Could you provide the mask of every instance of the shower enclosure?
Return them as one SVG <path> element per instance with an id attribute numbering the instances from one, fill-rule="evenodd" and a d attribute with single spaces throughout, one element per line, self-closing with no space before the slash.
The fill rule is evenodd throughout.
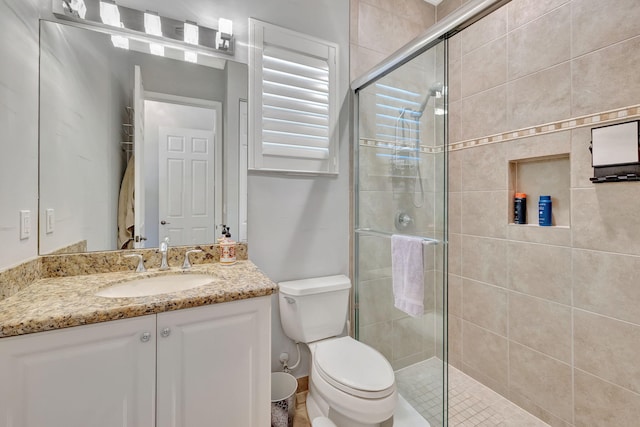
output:
<path id="1" fill-rule="evenodd" d="M 354 320 L 356 338 L 377 349 L 389 360 L 395 371 L 401 405 L 408 407 L 409 420 L 394 425 L 428 426 L 447 426 L 447 291 L 447 245 L 447 210 L 446 91 L 446 39 L 434 41 L 402 65 L 356 89 L 357 142 L 354 155 L 355 189 L 355 316 Z M 424 289 L 424 312 L 418 316 L 411 316 L 395 308 L 392 282 L 391 237 L 394 233 L 422 238 L 423 261 Z"/>

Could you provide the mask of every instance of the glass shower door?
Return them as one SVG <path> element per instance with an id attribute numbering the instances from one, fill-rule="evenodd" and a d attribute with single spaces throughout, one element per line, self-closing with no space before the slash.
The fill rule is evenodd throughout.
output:
<path id="1" fill-rule="evenodd" d="M 447 161 L 446 142 L 446 40 L 441 40 L 407 62 L 357 92 L 357 141 L 355 155 L 355 321 L 356 338 L 378 350 L 388 359 L 394 369 L 399 393 L 399 411 L 414 425 L 447 426 L 447 321 L 446 190 Z M 415 237 L 422 241 L 422 262 L 412 262 L 410 269 L 422 271 L 424 295 L 423 306 L 415 316 L 395 308 L 392 274 L 391 236 L 395 234 Z"/>

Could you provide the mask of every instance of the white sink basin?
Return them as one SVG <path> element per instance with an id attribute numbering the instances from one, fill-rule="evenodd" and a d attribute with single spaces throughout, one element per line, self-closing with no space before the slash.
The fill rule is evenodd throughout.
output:
<path id="1" fill-rule="evenodd" d="M 202 274 L 176 274 L 172 275 L 167 275 L 137 279 L 113 285 L 97 292 L 95 295 L 110 298 L 141 297 L 181 291 L 193 288 L 214 282 L 216 278 L 210 275 Z"/>

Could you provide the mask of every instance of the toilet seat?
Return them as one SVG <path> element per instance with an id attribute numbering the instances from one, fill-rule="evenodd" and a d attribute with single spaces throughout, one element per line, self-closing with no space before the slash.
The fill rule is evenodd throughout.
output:
<path id="1" fill-rule="evenodd" d="M 340 390 L 351 395 L 369 399 L 377 399 L 386 397 L 395 392 L 395 378 L 393 370 L 387 359 L 374 349 L 348 336 L 334 339 L 320 341 L 313 344 L 314 348 L 313 364 L 320 376 L 328 383 Z"/>

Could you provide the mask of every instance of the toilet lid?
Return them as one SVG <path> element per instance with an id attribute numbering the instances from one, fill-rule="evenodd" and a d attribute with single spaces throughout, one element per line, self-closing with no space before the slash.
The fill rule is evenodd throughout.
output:
<path id="1" fill-rule="evenodd" d="M 377 351 L 370 347 L 349 337 L 343 337 L 317 343 L 313 359 L 318 372 L 325 380 L 341 390 L 354 395 L 371 398 L 388 396 L 395 388 L 395 378 L 393 370 L 387 359 Z"/>

